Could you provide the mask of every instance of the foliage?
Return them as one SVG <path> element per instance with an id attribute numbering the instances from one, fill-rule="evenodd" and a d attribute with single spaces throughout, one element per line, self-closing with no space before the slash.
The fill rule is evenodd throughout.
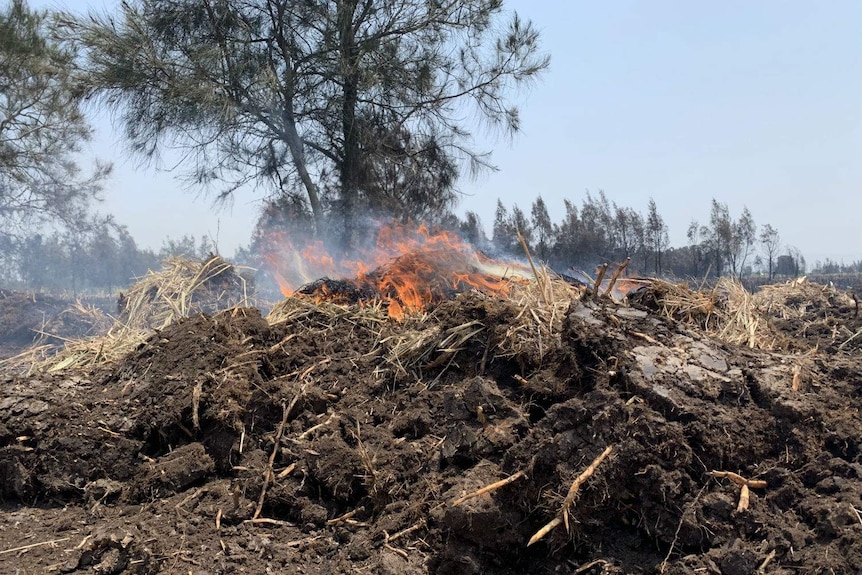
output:
<path id="1" fill-rule="evenodd" d="M 76 53 L 65 43 L 57 39 L 55 27 L 45 12 L 31 11 L 22 0 L 12 0 L 0 13 L 0 231 L 0 236 L 7 236 L 6 241 L 11 242 L 37 225 L 53 222 L 75 227 L 85 219 L 88 202 L 95 197 L 111 167 L 99 165 L 91 175 L 82 175 L 74 157 L 92 134 L 80 108 L 71 76 Z"/>
<path id="2" fill-rule="evenodd" d="M 473 149 L 465 113 L 470 111 L 490 125 L 513 133 L 521 127 L 517 110 L 505 97 L 510 90 L 535 79 L 549 62 L 539 51 L 537 31 L 514 15 L 504 26 L 501 0 L 444 1 L 404 0 L 291 1 L 287 0 L 142 0 L 123 4 L 119 18 L 100 16 L 66 21 L 85 45 L 89 91 L 120 112 L 133 150 L 154 157 L 167 144 L 187 149 L 194 168 L 191 179 L 195 183 L 232 182 L 220 192 L 223 199 L 248 180 L 300 201 L 319 231 L 329 213 L 337 216 L 338 231 L 346 244 L 352 240 L 357 213 L 368 210 L 405 219 L 450 207 L 459 163 L 466 160 L 473 168 L 487 163 L 487 155 Z"/>

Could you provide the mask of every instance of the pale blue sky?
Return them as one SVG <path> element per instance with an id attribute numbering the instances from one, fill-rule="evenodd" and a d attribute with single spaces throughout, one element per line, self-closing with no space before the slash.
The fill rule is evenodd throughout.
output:
<path id="1" fill-rule="evenodd" d="M 862 3 L 857 0 L 780 0 L 697 2 L 656 0 L 597 2 L 515 0 L 506 3 L 542 30 L 542 45 L 552 58 L 551 69 L 530 92 L 520 98 L 524 131 L 514 142 L 488 142 L 500 171 L 460 184 L 465 195 L 458 211 L 475 210 L 489 229 L 498 196 L 509 206 L 517 202 L 526 212 L 538 193 L 544 197 L 556 222 L 562 217 L 564 197 L 579 204 L 586 190 L 604 190 L 611 201 L 645 212 L 649 196 L 654 198 L 670 229 L 671 243 L 682 246 L 690 220 L 707 221 L 711 197 L 727 203 L 734 217 L 747 205 L 759 225 L 769 223 L 779 230 L 784 241 L 801 249 L 810 263 L 825 257 L 848 261 L 862 259 Z M 142 246 L 158 248 L 164 236 L 218 234 L 220 250 L 227 254 L 248 241 L 259 199 L 243 192 L 228 211 L 214 212 L 209 200 L 184 191 L 172 175 L 141 167 L 122 153 L 123 141 L 104 118 L 99 118 L 92 153 L 116 163 L 102 210 L 116 214 Z M 65 7 L 77 11 L 118 3 L 81 0 L 30 0 L 33 6 Z"/>

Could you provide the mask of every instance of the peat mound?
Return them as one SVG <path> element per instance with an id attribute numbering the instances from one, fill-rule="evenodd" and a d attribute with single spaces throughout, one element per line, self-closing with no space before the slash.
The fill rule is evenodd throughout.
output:
<path id="1" fill-rule="evenodd" d="M 396 323 L 376 308 L 329 305 L 291 297 L 264 318 L 257 309 L 241 307 L 180 319 L 151 334 L 122 357 L 96 369 L 1 377 L 0 414 L 0 571 L 123 574 L 331 573 L 552 574 L 849 574 L 862 572 L 862 363 L 857 349 L 839 345 L 768 350 L 716 337 L 716 332 L 655 305 L 633 306 L 542 288 L 543 297 L 498 298 L 464 292 L 422 317 Z"/>

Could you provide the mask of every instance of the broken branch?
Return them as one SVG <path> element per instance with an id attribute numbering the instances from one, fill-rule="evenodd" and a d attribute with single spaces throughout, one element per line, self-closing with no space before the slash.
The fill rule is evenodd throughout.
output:
<path id="1" fill-rule="evenodd" d="M 451 506 L 457 506 L 472 498 L 480 496 L 484 494 L 492 492 L 521 478 L 526 476 L 523 471 L 519 471 L 505 479 L 492 483 L 475 491 L 458 498 L 452 502 Z"/>
<path id="2" fill-rule="evenodd" d="M 568 513 L 576 498 L 580 488 L 594 473 L 603 460 L 611 453 L 613 446 L 609 445 L 605 449 L 573 482 L 564 501 L 561 509 L 557 516 L 549 522 L 533 535 L 527 544 L 528 547 L 535 543 L 541 539 L 560 524 L 565 523 L 567 531 L 569 530 L 568 517 Z"/>
<path id="3" fill-rule="evenodd" d="M 707 474 L 716 478 L 728 478 L 734 483 L 740 486 L 746 486 L 750 488 L 763 488 L 767 487 L 767 482 L 763 480 L 751 480 L 743 477 L 733 472 L 725 471 L 711 471 Z"/>

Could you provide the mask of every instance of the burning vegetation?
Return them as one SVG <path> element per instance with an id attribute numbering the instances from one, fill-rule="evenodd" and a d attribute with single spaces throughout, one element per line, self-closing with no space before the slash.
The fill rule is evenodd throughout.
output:
<path id="1" fill-rule="evenodd" d="M 530 276 L 530 269 L 520 263 L 497 261 L 486 256 L 452 232 L 444 231 L 432 233 L 427 226 L 412 227 L 394 224 L 380 227 L 372 247 L 358 250 L 357 256 L 335 258 L 319 239 L 298 247 L 289 241 L 270 241 L 269 245 L 280 245 L 278 251 L 267 254 L 266 260 L 284 296 L 296 295 L 309 297 L 315 301 L 330 301 L 336 303 L 370 303 L 378 299 L 383 303 L 390 317 L 401 320 L 408 314 L 425 312 L 430 306 L 449 300 L 456 294 L 475 289 L 487 295 L 508 296 L 513 282 L 525 282 Z"/>

